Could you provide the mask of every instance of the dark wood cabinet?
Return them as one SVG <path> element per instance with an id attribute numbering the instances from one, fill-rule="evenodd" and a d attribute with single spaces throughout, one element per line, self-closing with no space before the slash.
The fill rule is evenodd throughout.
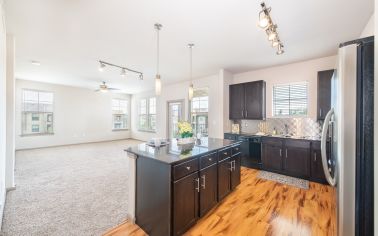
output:
<path id="1" fill-rule="evenodd" d="M 229 90 L 229 94 L 230 98 L 229 103 L 229 118 L 232 119 L 244 119 L 245 101 L 245 93 L 244 84 L 236 84 L 234 85 L 230 85 Z"/>
<path id="2" fill-rule="evenodd" d="M 173 234 L 174 235 L 182 235 L 186 231 L 193 225 L 194 225 L 198 217 L 198 206 L 199 184 L 199 179 L 198 172 L 196 172 L 173 183 Z"/>
<path id="3" fill-rule="evenodd" d="M 200 171 L 200 200 L 199 213 L 201 217 L 204 215 L 217 204 L 217 165 L 213 165 L 209 167 Z"/>
<path id="4" fill-rule="evenodd" d="M 322 183 L 326 183 L 325 175 L 324 172 L 323 168 L 321 151 L 320 142 L 312 142 L 311 157 L 310 159 L 311 163 L 311 179 L 314 181 Z"/>
<path id="5" fill-rule="evenodd" d="M 331 80 L 335 70 L 331 69 L 333 70 L 319 71 L 318 74 L 318 79 L 317 83 L 318 87 L 317 94 L 317 119 L 320 120 L 324 120 L 328 112 L 331 108 Z"/>
<path id="6" fill-rule="evenodd" d="M 230 168 L 231 170 L 231 159 L 230 157 L 226 159 L 225 159 L 218 164 L 218 201 L 221 200 L 230 193 L 231 189 L 230 181 L 231 175 Z"/>
<path id="7" fill-rule="evenodd" d="M 283 168 L 285 172 L 293 176 L 303 178 L 310 178 L 310 141 L 292 140 L 286 140 L 285 145 L 284 155 L 283 162 L 284 163 Z"/>
<path id="8" fill-rule="evenodd" d="M 230 188 L 233 189 L 234 189 L 240 184 L 241 180 L 241 153 L 239 153 L 237 154 L 231 158 L 231 164 L 230 183 Z"/>
<path id="9" fill-rule="evenodd" d="M 282 171 L 282 142 L 280 139 L 272 138 L 263 138 L 262 141 L 262 165 L 263 169 L 274 171 Z"/>
<path id="10" fill-rule="evenodd" d="M 230 85 L 229 90 L 230 94 L 229 107 L 229 118 L 234 120 L 249 119 L 253 119 L 258 120 L 265 119 L 266 114 L 265 109 L 266 85 L 265 81 L 254 81 L 252 82 Z"/>
<path id="11" fill-rule="evenodd" d="M 266 86 L 264 81 L 255 81 L 257 82 L 252 82 L 244 84 L 245 92 L 245 110 L 244 119 L 249 119 L 260 120 L 265 119 L 266 114 L 265 113 L 265 90 L 266 90 L 265 86 Z"/>

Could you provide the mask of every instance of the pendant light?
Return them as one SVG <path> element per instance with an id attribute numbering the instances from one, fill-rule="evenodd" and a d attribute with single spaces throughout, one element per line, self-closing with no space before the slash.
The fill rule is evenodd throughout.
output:
<path id="1" fill-rule="evenodd" d="M 161 30 L 162 26 L 161 24 L 157 23 L 154 26 L 156 30 L 157 34 L 157 71 L 155 79 L 155 93 L 157 96 L 161 95 L 161 86 L 162 88 L 161 81 L 161 77 L 159 73 L 159 54 L 159 31 Z"/>
<path id="2" fill-rule="evenodd" d="M 192 80 L 192 50 L 194 46 L 194 45 L 195 44 L 192 43 L 188 44 L 188 45 L 190 52 L 190 83 L 189 87 L 188 94 L 189 101 L 191 101 L 193 97 L 194 91 Z"/>

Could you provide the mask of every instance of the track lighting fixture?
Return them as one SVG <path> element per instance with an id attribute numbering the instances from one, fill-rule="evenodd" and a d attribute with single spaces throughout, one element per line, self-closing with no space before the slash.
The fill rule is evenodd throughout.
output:
<path id="1" fill-rule="evenodd" d="M 277 25 L 273 23 L 271 16 L 270 17 L 271 7 L 267 8 L 264 2 L 261 3 L 262 10 L 259 14 L 259 19 L 258 26 L 263 29 L 266 33 L 268 37 L 268 40 L 271 41 L 271 45 L 274 47 L 277 47 L 277 52 L 275 54 L 280 55 L 284 53 L 283 47 L 284 47 L 282 43 L 279 38 L 277 30 Z"/>
<path id="2" fill-rule="evenodd" d="M 98 70 L 101 72 L 103 72 L 106 66 L 116 67 L 117 68 L 121 69 L 121 71 L 120 76 L 125 77 L 127 73 L 127 72 L 131 72 L 139 75 L 139 79 L 142 80 L 143 80 L 143 73 L 129 68 L 113 64 L 108 62 L 102 61 L 100 59 L 99 63 L 100 63 Z"/>

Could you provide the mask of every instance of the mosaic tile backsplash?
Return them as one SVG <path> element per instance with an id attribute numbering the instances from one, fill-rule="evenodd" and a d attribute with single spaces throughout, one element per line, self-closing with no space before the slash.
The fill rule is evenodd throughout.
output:
<path id="1" fill-rule="evenodd" d="M 274 128 L 276 129 L 278 134 L 285 133 L 285 124 L 289 125 L 288 126 L 288 134 L 296 136 L 301 136 L 318 138 L 321 136 L 322 128 L 322 123 L 310 118 L 269 118 L 265 120 L 242 120 L 237 122 L 240 126 L 241 132 L 250 133 L 256 133 L 260 131 L 270 134 L 272 133 Z"/>

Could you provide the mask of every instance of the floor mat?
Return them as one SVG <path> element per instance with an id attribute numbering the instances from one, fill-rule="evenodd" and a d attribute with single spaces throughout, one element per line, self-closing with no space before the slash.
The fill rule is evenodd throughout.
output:
<path id="1" fill-rule="evenodd" d="M 293 177 L 283 175 L 266 171 L 259 171 L 258 176 L 258 178 L 274 181 L 279 183 L 288 185 L 293 186 L 299 188 L 305 189 L 309 189 L 309 181 Z"/>

